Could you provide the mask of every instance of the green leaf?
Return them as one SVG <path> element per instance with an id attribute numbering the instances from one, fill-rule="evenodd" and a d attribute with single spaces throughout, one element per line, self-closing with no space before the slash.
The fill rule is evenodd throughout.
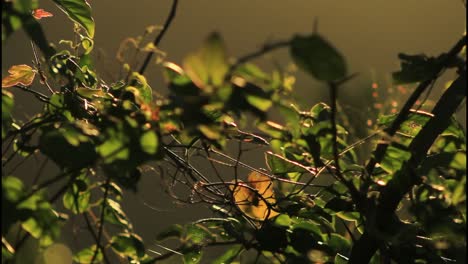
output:
<path id="1" fill-rule="evenodd" d="M 411 153 L 407 151 L 397 147 L 390 145 L 387 149 L 385 153 L 385 155 L 380 164 L 380 167 L 390 174 L 394 173 L 399 170 L 400 170 L 404 162 L 410 159 L 411 155 Z"/>
<path id="2" fill-rule="evenodd" d="M 270 79 L 269 75 L 262 71 L 259 67 L 254 64 L 250 63 L 245 63 L 236 68 L 235 73 L 238 74 L 247 80 L 251 82 L 255 82 L 256 81 L 261 80 L 265 81 Z"/>
<path id="3" fill-rule="evenodd" d="M 89 137 L 83 134 L 76 128 L 68 125 L 58 128 L 57 128 L 52 125 L 42 128 L 42 133 L 39 140 L 39 150 L 50 158 L 62 168 L 81 168 L 94 162 L 97 157 L 97 154 L 94 145 L 90 140 Z"/>
<path id="4" fill-rule="evenodd" d="M 183 232 L 183 228 L 181 225 L 177 224 L 173 225 L 161 232 L 156 236 L 156 240 L 159 241 L 160 241 L 173 237 L 178 238 L 182 236 Z"/>
<path id="5" fill-rule="evenodd" d="M 115 128 L 109 128 L 106 132 L 107 140 L 102 144 L 97 147 L 97 150 L 101 157 L 103 157 L 105 163 L 111 163 L 116 160 L 127 160 L 129 156 L 129 150 L 127 145 L 129 138 L 121 131 Z M 117 125 L 121 127 L 121 124 Z"/>
<path id="6" fill-rule="evenodd" d="M 183 254 L 183 260 L 184 264 L 196 264 L 200 262 L 202 257 L 202 251 L 198 249 L 192 249 Z"/>
<path id="7" fill-rule="evenodd" d="M 134 88 L 135 88 L 137 89 L 139 93 L 134 93 L 135 96 L 138 104 L 144 103 L 148 104 L 151 103 L 152 99 L 152 89 L 147 82 L 146 78 L 142 75 L 137 72 L 133 72 L 131 75 L 130 80 L 130 84 L 132 81 L 136 81 L 136 84 Z M 133 87 L 134 86 L 130 86 L 125 89 L 133 88 Z"/>
<path id="8" fill-rule="evenodd" d="M 296 35 L 291 42 L 290 51 L 293 59 L 298 66 L 319 80 L 324 81 L 335 81 L 344 78 L 347 73 L 345 61 L 341 54 L 327 41 L 317 34 L 315 34 L 305 37 Z"/>
<path id="9" fill-rule="evenodd" d="M 201 226 L 197 225 L 190 225 L 186 226 L 185 234 L 185 238 L 195 244 L 202 244 L 206 242 L 207 240 L 211 240 L 213 238 L 211 233 L 206 229 Z"/>
<path id="10" fill-rule="evenodd" d="M 346 257 L 340 254 L 336 254 L 334 261 L 335 264 L 347 264 L 349 259 Z"/>
<path id="11" fill-rule="evenodd" d="M 264 112 L 265 112 L 271 107 L 273 103 L 269 98 L 265 98 L 264 96 L 260 95 L 260 96 L 253 94 L 246 94 L 245 97 L 248 103 L 260 110 Z"/>
<path id="12" fill-rule="evenodd" d="M 224 254 L 213 261 L 212 264 L 228 264 L 232 263 L 237 256 L 242 252 L 243 248 L 243 246 L 241 245 L 234 245 L 224 253 Z"/>
<path id="13" fill-rule="evenodd" d="M 140 144 L 142 148 L 143 151 L 149 154 L 154 154 L 157 152 L 158 146 L 158 138 L 155 132 L 151 130 L 146 132 L 140 137 Z"/>
<path id="14" fill-rule="evenodd" d="M 95 24 L 91 12 L 91 8 L 89 4 L 84 0 L 53 0 L 63 12 L 65 12 L 69 18 L 73 21 L 77 23 L 85 29 L 89 37 L 93 38 L 95 31 Z"/>
<path id="15" fill-rule="evenodd" d="M 184 59 L 183 65 L 187 74 L 197 86 L 203 88 L 210 85 L 219 86 L 224 82 L 224 78 L 229 68 L 227 61 L 227 57 L 223 40 L 219 34 L 215 32 L 210 35 L 205 41 L 201 49 L 194 53 L 190 54 Z"/>
<path id="16" fill-rule="evenodd" d="M 321 237 L 322 232 L 319 227 L 319 226 L 306 220 L 298 220 L 300 221 L 292 226 L 292 230 L 296 230 L 297 229 L 309 231 Z"/>
<path id="17" fill-rule="evenodd" d="M 114 236 L 111 241 L 111 246 L 117 253 L 121 255 L 126 256 L 137 259 L 143 257 L 145 254 L 145 248 L 143 243 L 140 237 L 135 234 L 127 234 L 121 233 L 121 234 Z"/>
<path id="18" fill-rule="evenodd" d="M 347 254 L 351 247 L 351 244 L 349 240 L 340 235 L 336 233 L 332 233 L 329 238 L 328 242 L 327 242 L 330 247 L 334 249 L 335 252 L 343 254 Z"/>
<path id="19" fill-rule="evenodd" d="M 440 69 L 440 60 L 444 57 L 433 58 L 435 57 L 428 57 L 424 55 L 409 55 L 402 53 L 398 54 L 398 56 L 401 61 L 401 70 L 392 74 L 395 84 L 402 84 L 418 82 L 424 81 L 429 79 L 435 76 Z"/>
<path id="20" fill-rule="evenodd" d="M 64 207 L 70 210 L 74 213 L 76 214 L 85 212 L 89 207 L 89 203 L 91 196 L 91 195 L 90 191 L 86 190 L 87 191 L 79 191 L 76 185 L 74 185 L 64 194 L 63 199 L 63 201 Z"/>
<path id="21" fill-rule="evenodd" d="M 26 193 L 25 192 L 24 186 L 21 180 L 15 177 L 11 176 L 5 176 L 7 177 L 2 177 L 2 186 L 3 196 L 9 201 L 13 203 L 17 202 L 18 201 L 23 197 L 24 197 Z"/>
<path id="22" fill-rule="evenodd" d="M 347 221 L 351 221 L 358 222 L 360 218 L 360 214 L 357 212 L 337 212 L 337 214 L 336 215 L 342 219 Z"/>
<path id="23" fill-rule="evenodd" d="M 120 204 L 117 202 L 113 200 L 108 198 L 107 200 L 106 198 L 106 203 L 104 215 L 105 222 L 108 223 L 123 226 L 121 227 L 130 228 L 131 230 L 132 226 L 131 224 L 128 220 L 126 215 L 122 209 Z"/>
<path id="24" fill-rule="evenodd" d="M 99 263 L 103 261 L 103 257 L 102 253 L 100 249 L 97 249 L 97 248 L 96 244 L 91 246 L 83 249 L 77 253 L 73 256 L 73 261 L 74 261 L 81 264 L 90 264 L 96 251 L 96 248 L 98 251 L 95 258 L 94 259 L 95 262 Z"/>
<path id="25" fill-rule="evenodd" d="M 265 154 L 266 163 L 273 174 L 280 174 L 294 172 L 307 172 L 308 170 L 302 165 L 296 162 L 292 161 L 277 154 L 268 151 Z"/>
<path id="26" fill-rule="evenodd" d="M 201 55 L 206 66 L 207 72 L 208 72 L 209 80 L 213 85 L 218 86 L 222 84 L 224 80 L 224 77 L 228 70 L 227 57 L 226 50 L 224 42 L 222 38 L 218 33 L 215 32 L 210 34 L 206 41 L 201 50 Z"/>
<path id="27" fill-rule="evenodd" d="M 9 92 L 2 89 L 2 139 L 4 139 L 10 129 L 11 125 L 12 117 L 11 115 L 13 110 L 14 104 L 14 99 L 13 94 Z"/>
<path id="28" fill-rule="evenodd" d="M 288 215 L 284 214 L 280 214 L 280 215 L 276 217 L 274 221 L 275 225 L 279 226 L 288 227 L 290 226 L 291 222 L 292 222 L 290 217 Z"/>
<path id="29" fill-rule="evenodd" d="M 29 199 L 36 201 L 35 206 L 29 205 L 27 206 L 34 210 L 31 216 L 27 219 L 21 223 L 22 228 L 32 235 L 33 238 L 39 239 L 40 245 L 47 246 L 51 244 L 59 237 L 60 233 L 60 227 L 59 223 L 60 219 L 58 215 L 52 208 L 50 204 L 41 197 L 35 195 Z M 17 207 L 26 209 L 26 206 L 21 206 L 21 204 Z"/>
<path id="30" fill-rule="evenodd" d="M 311 116 L 315 119 L 316 122 L 327 121 L 328 121 L 331 119 L 330 115 L 331 111 L 331 107 L 324 103 L 318 103 L 311 108 L 310 111 Z"/>

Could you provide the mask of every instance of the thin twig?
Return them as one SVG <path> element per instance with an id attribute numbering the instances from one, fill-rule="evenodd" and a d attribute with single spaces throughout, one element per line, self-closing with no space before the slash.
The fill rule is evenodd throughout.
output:
<path id="1" fill-rule="evenodd" d="M 55 92 L 48 83 L 45 75 L 41 68 L 41 63 L 39 58 L 38 57 L 36 49 L 34 44 L 32 40 L 31 43 L 31 44 L 35 60 L 36 67 L 41 80 L 46 86 L 51 93 L 54 94 Z"/>
<path id="2" fill-rule="evenodd" d="M 99 227 L 97 239 L 96 243 L 99 245 L 94 252 L 93 256 L 91 260 L 91 263 L 94 263 L 95 258 L 96 259 L 98 252 L 98 248 L 102 247 L 100 245 L 100 243 L 101 239 L 104 228 L 104 223 L 105 209 L 107 201 L 107 197 L 109 192 L 110 182 L 110 176 L 107 176 L 104 194 L 101 211 L 101 214 L 99 222 Z"/>
<path id="3" fill-rule="evenodd" d="M 14 87 L 18 88 L 24 91 L 32 94 L 36 96 L 37 99 L 43 102 L 48 103 L 49 103 L 49 97 L 41 93 L 28 88 L 20 85 L 15 85 Z"/>
<path id="4" fill-rule="evenodd" d="M 337 136 L 336 112 L 337 106 L 336 107 L 337 97 L 337 93 L 338 85 L 330 81 L 329 86 L 331 105 L 331 112 L 330 114 L 332 134 L 332 140 L 333 156 L 336 169 L 335 170 L 335 174 L 337 178 L 347 187 L 354 201 L 358 207 L 361 205 L 361 196 L 357 188 L 350 181 L 346 180 L 342 174 L 339 162 L 339 158 Z M 328 171 L 328 165 L 327 168 Z"/>
<path id="5" fill-rule="evenodd" d="M 82 213 L 83 216 L 87 225 L 89 231 L 93 237 L 97 244 L 96 245 L 101 251 L 105 262 L 106 264 L 110 264 L 111 263 L 105 253 L 105 248 L 99 243 L 98 242 L 98 237 L 94 231 L 90 220 L 87 214 L 88 213 Z"/>
<path id="6" fill-rule="evenodd" d="M 236 62 L 230 66 L 225 76 L 225 80 L 230 80 L 235 70 L 241 65 L 251 60 L 259 57 L 262 56 L 267 53 L 276 49 L 289 46 L 291 42 L 291 40 L 288 40 L 284 41 L 279 41 L 274 43 L 266 44 L 259 50 L 253 52 L 238 58 Z"/>
<path id="7" fill-rule="evenodd" d="M 185 249 L 186 251 L 187 249 L 187 248 L 183 246 L 174 250 L 157 244 L 157 246 L 158 246 L 167 250 L 171 252 L 169 252 L 167 253 L 154 258 L 155 261 L 160 261 L 168 258 L 174 255 L 175 254 L 179 255 L 182 253 L 179 253 Z M 231 245 L 240 244 L 242 243 L 236 240 L 237 241 L 223 241 L 211 242 L 205 245 L 206 247 L 217 246 L 222 246 Z"/>
<path id="8" fill-rule="evenodd" d="M 168 16 L 164 24 L 162 29 L 157 36 L 153 42 L 154 46 L 158 47 L 167 30 L 168 30 L 172 22 L 176 15 L 176 12 L 178 4 L 178 0 L 173 0 L 172 6 Z M 142 66 L 139 71 L 139 74 L 143 75 L 154 53 L 154 51 L 150 51 L 144 61 Z"/>

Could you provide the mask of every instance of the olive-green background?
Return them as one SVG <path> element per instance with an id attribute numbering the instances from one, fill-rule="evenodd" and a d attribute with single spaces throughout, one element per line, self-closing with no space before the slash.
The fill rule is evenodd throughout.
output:
<path id="1" fill-rule="evenodd" d="M 385 76 L 399 68 L 398 52 L 436 55 L 449 49 L 460 37 L 465 30 L 465 11 L 462 0 L 359 0 L 352 1 L 324 0 L 293 0 L 289 1 L 269 0 L 180 0 L 177 16 L 159 47 L 167 53 L 167 59 L 179 63 L 188 52 L 195 50 L 210 32 L 218 30 L 224 38 L 231 56 L 236 57 L 258 49 L 265 43 L 289 38 L 297 33 L 307 34 L 312 31 L 315 17 L 318 22 L 318 31 L 337 47 L 346 58 L 350 72 L 358 72 L 359 76 L 347 88 L 346 94 L 359 101 L 360 95 L 372 81 L 385 82 Z M 172 2 L 168 0 L 136 0 L 132 1 L 114 0 L 92 0 L 93 15 L 96 23 L 95 51 L 102 50 L 106 57 L 97 61 L 97 69 L 109 83 L 117 78 L 118 66 L 114 58 L 121 41 L 126 38 L 141 35 L 146 26 L 163 23 Z M 154 174 L 143 178 L 137 194 L 126 193 L 124 207 L 138 233 L 149 242 L 159 230 L 173 223 L 183 223 L 211 215 L 203 206 L 177 206 L 162 193 L 158 178 Z M 2 46 L 2 77 L 12 64 L 31 64 L 32 56 L 31 47 L 24 33 L 20 31 L 14 33 Z M 41 23 L 49 40 L 57 44 L 60 39 L 69 39 L 73 38 L 72 23 L 49 1 L 40 0 L 41 8 L 53 13 L 55 17 L 42 19 Z M 326 99 L 326 89 L 299 70 L 296 83 L 297 95 L 303 105 L 311 105 Z M 33 97 L 14 90 L 17 101 L 17 117 L 22 120 L 39 109 Z M 285 67 L 291 61 L 287 50 L 278 50 L 266 59 L 256 60 L 267 69 L 271 69 L 273 59 Z M 154 63 L 147 72 L 147 76 L 154 90 L 163 91 L 160 70 Z M 33 160 L 28 165 L 17 170 L 15 174 L 27 179 L 38 167 L 38 162 Z M 265 167 L 262 157 L 250 157 L 249 164 L 258 167 Z M 434 94 L 440 94 L 444 83 L 438 83 L 434 90 Z M 458 116 L 465 122 L 464 107 Z M 366 102 L 362 101 L 362 112 L 367 110 Z M 48 166 L 49 174 L 54 172 L 53 166 Z M 158 210 L 151 209 L 143 203 L 150 204 Z M 160 250 L 150 244 L 151 249 Z M 44 87 L 36 87 L 45 92 Z"/>

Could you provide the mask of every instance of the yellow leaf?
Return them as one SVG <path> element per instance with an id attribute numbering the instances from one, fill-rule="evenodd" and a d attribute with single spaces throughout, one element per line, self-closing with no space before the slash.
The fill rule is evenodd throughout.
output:
<path id="1" fill-rule="evenodd" d="M 32 82 L 35 76 L 35 72 L 30 66 L 23 64 L 21 65 L 15 65 L 11 67 L 8 71 L 10 75 L 2 79 L 2 88 L 13 87 L 11 86 L 20 85 L 27 86 L 31 85 Z"/>
<path id="2" fill-rule="evenodd" d="M 270 178 L 257 172 L 251 172 L 248 177 L 248 182 L 244 183 L 242 182 L 238 182 L 233 186 L 230 187 L 233 192 L 233 198 L 238 208 L 248 217 L 256 220 L 261 221 L 277 216 L 279 213 L 275 211 L 273 206 L 276 202 L 273 189 L 273 184 Z"/>

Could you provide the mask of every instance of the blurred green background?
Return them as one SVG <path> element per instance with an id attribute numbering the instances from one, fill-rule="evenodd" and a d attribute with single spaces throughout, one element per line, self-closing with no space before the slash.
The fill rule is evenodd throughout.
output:
<path id="1" fill-rule="evenodd" d="M 205 37 L 213 31 L 218 31 L 224 37 L 230 56 L 237 57 L 258 49 L 265 43 L 291 38 L 296 33 L 308 34 L 312 31 L 315 18 L 318 22 L 318 31 L 341 51 L 347 60 L 349 71 L 359 73 L 357 78 L 344 86 L 341 94 L 342 104 L 351 104 L 356 112 L 362 111 L 364 118 L 371 103 L 364 98 L 370 98 L 371 82 L 377 82 L 383 87 L 390 86 L 389 74 L 399 69 L 398 52 L 404 52 L 409 54 L 420 53 L 436 56 L 450 48 L 466 29 L 466 15 L 462 0 L 427 0 L 423 1 L 407 0 L 314 1 L 306 0 L 285 1 L 273 0 L 244 0 L 230 1 L 208 0 L 180 0 L 176 18 L 159 47 L 167 53 L 167 60 L 180 64 L 185 55 L 198 48 Z M 96 64 L 98 72 L 109 82 L 117 80 L 119 68 L 115 55 L 122 40 L 142 34 L 148 25 L 161 25 L 166 17 L 172 1 L 137 0 L 133 1 L 111 0 L 91 0 L 96 25 L 95 54 L 101 54 Z M 211 215 L 204 205 L 194 206 L 175 205 L 162 191 L 159 177 L 153 174 L 142 177 L 138 193 L 126 193 L 123 209 L 127 212 L 136 230 L 155 251 L 164 251 L 150 243 L 157 232 L 174 223 L 184 223 Z M 2 77 L 12 64 L 30 64 L 33 57 L 29 41 L 22 31 L 14 33 L 2 46 Z M 73 39 L 73 24 L 49 1 L 41 0 L 40 7 L 54 14 L 53 18 L 47 18 L 40 21 L 49 40 L 57 44 L 60 39 Z M 301 71 L 296 74 L 296 96 L 303 106 L 310 106 L 322 100 L 327 101 L 327 90 Z M 14 91 L 16 98 L 16 118 L 25 120 L 41 108 L 35 99 L 18 91 Z M 266 70 L 274 69 L 274 61 L 286 69 L 291 60 L 287 50 L 280 50 L 256 61 Z M 153 89 L 165 92 L 159 67 L 153 64 L 145 73 Z M 28 183 L 28 177 L 38 169 L 40 161 L 30 160 L 16 171 L 15 176 L 21 176 Z M 252 166 L 265 167 L 263 156 L 254 153 L 245 157 Z M 443 92 L 444 84 L 452 75 L 446 77 L 434 87 L 433 96 Z M 356 125 L 366 126 L 365 119 L 350 113 L 351 121 Z M 64 241 L 81 244 L 72 238 L 72 231 L 64 233 Z M 458 117 L 464 125 L 466 116 L 464 107 L 459 112 Z M 55 174 L 54 166 L 49 162 L 46 172 L 50 176 Z M 396 99 L 402 103 L 408 94 Z M 379 98 L 383 103 L 387 98 Z"/>

